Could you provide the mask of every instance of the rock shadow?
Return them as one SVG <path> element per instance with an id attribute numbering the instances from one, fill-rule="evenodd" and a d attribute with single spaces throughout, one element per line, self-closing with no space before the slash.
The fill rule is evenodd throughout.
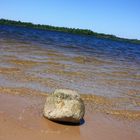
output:
<path id="1" fill-rule="evenodd" d="M 84 118 L 83 120 L 82 118 L 79 123 L 66 122 L 58 121 L 52 121 L 58 124 L 64 125 L 75 126 L 80 126 L 84 124 L 85 122 Z"/>

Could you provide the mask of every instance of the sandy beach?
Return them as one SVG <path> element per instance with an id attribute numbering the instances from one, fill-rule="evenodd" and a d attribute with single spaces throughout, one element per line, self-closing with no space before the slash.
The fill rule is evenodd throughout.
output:
<path id="1" fill-rule="evenodd" d="M 130 140 L 139 140 L 140 134 L 139 122 L 135 120 L 136 121 L 131 121 L 113 118 L 107 115 L 99 113 L 93 111 L 89 111 L 89 107 L 87 104 L 86 109 L 87 110 L 84 118 L 84 122 L 83 122 L 79 125 L 71 125 L 61 124 L 54 122 L 50 121 L 43 117 L 42 113 L 45 100 L 45 99 L 44 95 L 19 95 L 5 94 L 0 94 L 0 140 L 10 140 L 8 139 L 14 140 L 19 139 L 24 140 L 31 139 L 35 140 L 39 139 L 43 140 L 48 139 L 56 140 L 63 139 L 71 140 L 69 139 L 78 140 L 94 140 L 92 139 L 99 140 L 103 140 L 101 139 L 108 140 L 116 140 L 120 139 L 121 140 L 125 139 Z"/>

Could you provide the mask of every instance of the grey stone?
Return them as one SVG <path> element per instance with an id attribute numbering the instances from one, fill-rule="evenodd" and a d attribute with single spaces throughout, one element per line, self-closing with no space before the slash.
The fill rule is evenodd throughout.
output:
<path id="1" fill-rule="evenodd" d="M 55 92 L 48 96 L 45 103 L 44 110 L 44 116 L 48 118 L 49 120 L 65 122 L 79 123 L 80 121 L 83 117 L 85 113 L 85 107 L 83 102 L 79 95 L 76 91 L 64 89 L 56 89 Z"/>

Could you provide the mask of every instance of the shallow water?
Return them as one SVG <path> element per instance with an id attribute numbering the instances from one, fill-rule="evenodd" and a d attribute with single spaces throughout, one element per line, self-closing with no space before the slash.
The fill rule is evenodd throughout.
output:
<path id="1" fill-rule="evenodd" d="M 119 42 L 102 39 L 98 39 L 94 37 L 75 35 L 66 33 L 31 29 L 22 27 L 6 26 L 1 25 L 0 28 L 0 88 L 1 92 L 22 92 L 26 91 L 31 92 L 35 90 L 42 93 L 51 93 L 57 88 L 66 88 L 76 90 L 81 94 L 85 94 L 83 98 L 87 101 L 91 101 L 93 103 L 93 109 L 116 115 L 120 114 L 123 116 L 138 118 L 140 117 L 140 45 L 137 45 L 123 42 Z"/>

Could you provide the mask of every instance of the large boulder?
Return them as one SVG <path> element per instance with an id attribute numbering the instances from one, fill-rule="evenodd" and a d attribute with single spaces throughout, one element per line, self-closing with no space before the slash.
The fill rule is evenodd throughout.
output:
<path id="1" fill-rule="evenodd" d="M 85 113 L 85 107 L 83 102 L 79 94 L 75 91 L 64 89 L 58 89 L 53 93 L 47 97 L 46 102 L 44 108 L 44 116 L 51 120 L 55 121 L 66 122 L 76 123 L 80 123 L 80 121 L 83 117 Z"/>

